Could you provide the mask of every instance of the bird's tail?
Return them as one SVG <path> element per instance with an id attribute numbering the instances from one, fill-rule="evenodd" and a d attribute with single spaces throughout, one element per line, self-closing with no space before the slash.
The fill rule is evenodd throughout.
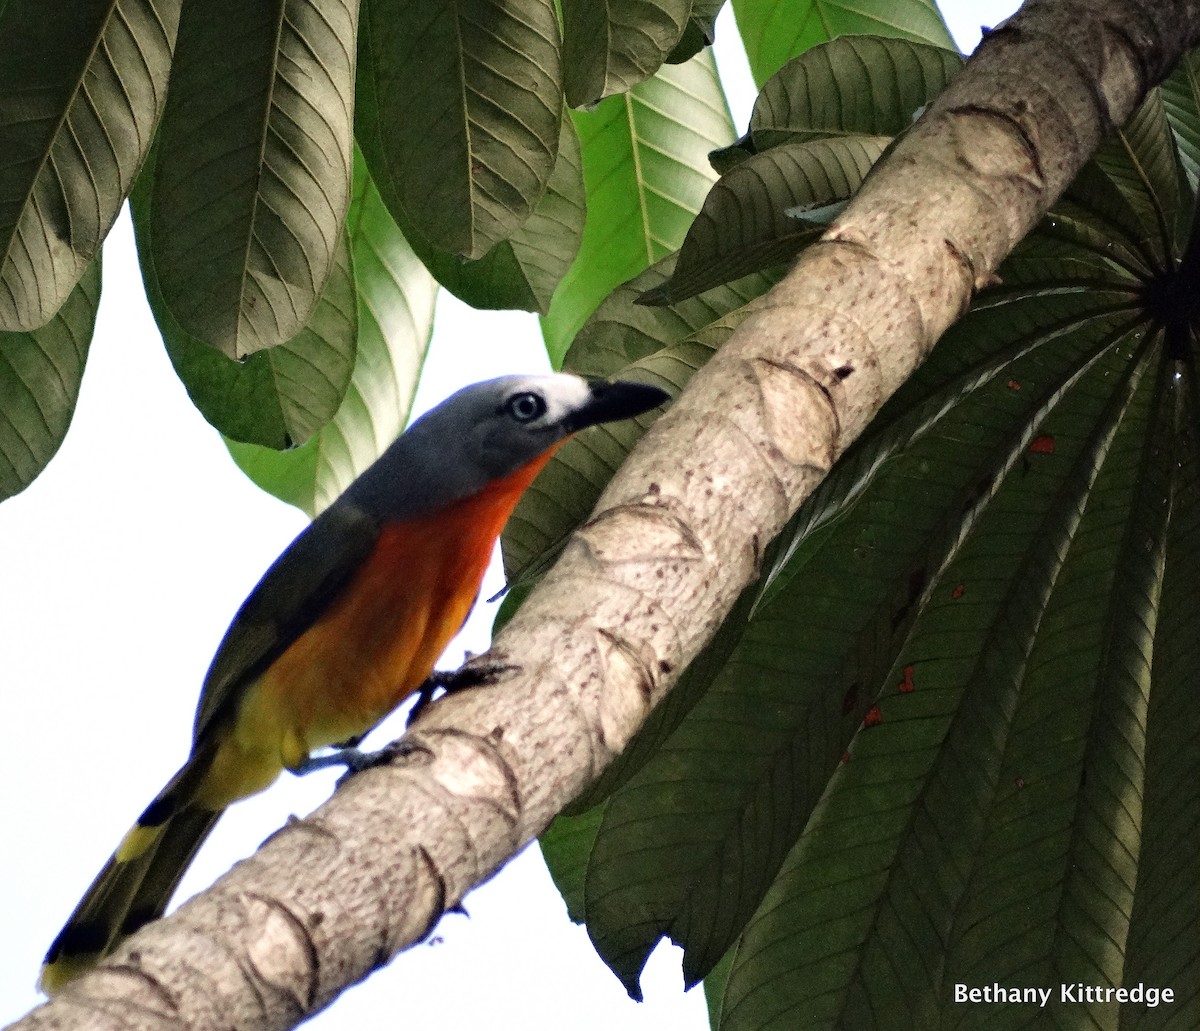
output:
<path id="1" fill-rule="evenodd" d="M 38 985 L 47 994 L 52 994 L 107 955 L 123 940 L 145 924 L 162 915 L 183 874 L 224 810 L 203 809 L 192 803 L 195 787 L 211 765 L 203 756 L 194 755 L 142 814 L 93 882 L 47 952 Z"/>

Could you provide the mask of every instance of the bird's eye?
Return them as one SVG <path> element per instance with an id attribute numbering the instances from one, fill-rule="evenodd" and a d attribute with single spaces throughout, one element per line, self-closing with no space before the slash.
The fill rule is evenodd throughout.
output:
<path id="1" fill-rule="evenodd" d="M 542 397 L 535 393 L 526 392 L 513 395 L 506 403 L 506 408 L 509 414 L 517 421 L 523 423 L 531 422 L 544 414 L 546 410 L 546 404 Z"/>

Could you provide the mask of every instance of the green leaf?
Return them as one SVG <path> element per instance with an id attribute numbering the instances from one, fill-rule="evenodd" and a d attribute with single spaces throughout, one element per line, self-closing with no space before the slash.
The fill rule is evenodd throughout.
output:
<path id="1" fill-rule="evenodd" d="M 434 249 L 413 226 L 398 222 L 411 246 L 442 286 L 467 303 L 480 309 L 520 309 L 547 312 L 554 292 L 574 260 L 581 243 L 586 212 L 580 144 L 570 117 L 563 117 L 557 162 L 544 194 L 527 221 L 510 238 L 497 244 L 477 261 Z"/>
<path id="2" fill-rule="evenodd" d="M 228 442 L 233 457 L 251 479 L 271 493 L 313 515 L 325 508 L 398 436 L 406 424 L 432 328 L 436 286 L 388 214 L 361 158 L 356 155 L 353 196 L 346 224 L 353 258 L 353 270 L 358 299 L 357 355 L 350 387 L 333 420 L 302 447 L 282 453 L 253 445 Z"/>
<path id="3" fill-rule="evenodd" d="M 715 28 L 718 15 L 725 4 L 726 0 L 694 0 L 686 27 L 679 41 L 666 59 L 667 63 L 677 64 L 686 62 L 703 49 L 712 45 L 715 39 Z"/>
<path id="4" fill-rule="evenodd" d="M 884 36 L 921 42 L 953 50 L 953 42 L 935 3 L 930 0 L 852 0 L 845 2 L 830 0 L 733 0 L 734 12 L 755 81 L 760 86 L 790 59 L 837 36 L 867 35 Z"/>
<path id="5" fill-rule="evenodd" d="M 181 329 L 235 359 L 293 338 L 307 322 L 333 267 L 350 191 L 354 60 L 357 6 L 354 0 L 281 0 L 250 4 L 237 0 L 185 5 L 156 154 L 149 204 L 149 246 L 163 302 Z"/>
<path id="6" fill-rule="evenodd" d="M 674 273 L 664 284 L 638 298 L 642 304 L 660 304 L 682 300 L 721 284 L 792 259 L 823 232 L 825 227 L 790 215 L 789 209 L 820 207 L 852 197 L 890 141 L 888 137 L 848 137 L 782 145 L 752 156 L 729 171 L 714 185 L 681 246 Z"/>
<path id="7" fill-rule="evenodd" d="M 1113 349 L 1076 379 L 1038 431 L 1054 441 L 1054 452 L 1036 451 L 1037 461 L 1016 460 L 948 565 L 930 579 L 925 607 L 872 712 L 742 938 L 726 990 L 722 1028 L 775 1027 L 783 1013 L 804 1015 L 790 1026 L 929 1027 L 953 1016 L 950 982 L 1057 985 L 1063 978 L 1021 967 L 1030 958 L 1012 943 L 1012 917 L 1005 945 L 998 938 L 982 965 L 959 969 L 953 926 L 973 934 L 969 911 L 1019 907 L 1021 928 L 1058 916 L 1030 886 L 1065 872 L 1042 864 L 1055 847 L 1044 835 L 1064 814 L 1063 794 L 1072 764 L 1077 787 L 1080 773 L 1073 746 L 1050 745 L 1081 712 L 1075 693 L 1030 687 L 1028 676 L 1070 677 L 1070 666 L 1038 666 L 1038 643 L 1080 629 L 1070 618 L 1072 590 L 1060 591 L 1076 570 L 1093 576 L 1088 588 L 1104 603 L 1114 576 L 1091 552 L 1107 525 L 1109 545 L 1124 534 L 1124 515 L 1104 492 L 1129 488 L 1126 457 L 1145 440 L 1155 377 L 1140 375 L 1160 352 L 1150 349 L 1131 361 L 1128 352 Z M 1003 871 L 982 859 L 990 834 L 1016 833 L 1029 853 Z M 994 806 L 1016 805 L 1007 827 Z M 1080 518 L 1086 504 L 1096 519 Z"/>
<path id="8" fill-rule="evenodd" d="M 1193 51 L 1186 54 L 1174 71 L 1161 86 L 1160 90 L 1168 119 L 1176 136 L 1179 152 L 1190 181 L 1194 189 L 1200 177 L 1200 55 Z"/>
<path id="9" fill-rule="evenodd" d="M 1200 576 L 1200 460 L 1195 443 L 1198 419 L 1195 370 L 1191 365 L 1177 383 L 1175 426 L 1164 426 L 1164 436 L 1176 435 L 1173 451 L 1179 467 L 1171 482 L 1165 551 L 1145 722 L 1145 768 L 1141 812 L 1141 836 L 1135 895 L 1130 918 L 1122 983 L 1186 987 L 1200 983 L 1200 946 L 1195 930 L 1200 924 L 1200 893 L 1195 891 L 1195 858 L 1200 852 L 1200 792 L 1195 772 L 1200 766 L 1200 735 L 1196 727 L 1194 687 L 1200 637 L 1195 632 L 1200 596 L 1194 588 Z M 1180 991 L 1173 1016 L 1186 1024 L 1195 1022 L 1200 1001 L 1194 993 L 1186 1000 Z M 1154 1027 L 1154 1010 L 1147 1010 L 1127 1022 L 1129 1027 Z"/>
<path id="10" fill-rule="evenodd" d="M 101 287 L 100 258 L 94 259 L 55 316 L 45 325 L 30 332 L 0 331 L 0 455 L 0 501 L 25 489 L 38 475 L 61 446 L 73 414 L 97 312 Z"/>
<path id="11" fill-rule="evenodd" d="M 305 443 L 332 418 L 344 398 L 354 366 L 357 331 L 357 306 L 348 240 L 343 232 L 331 275 L 306 326 L 290 340 L 236 362 L 183 330 L 174 320 L 162 297 L 148 241 L 149 173 L 140 176 L 130 198 L 140 266 L 146 294 L 172 364 L 197 408 L 214 427 L 231 439 L 281 450 Z"/>
<path id="12" fill-rule="evenodd" d="M 11 0 L 0 8 L 0 134 L 4 141 L 4 156 L 0 163 L 0 330 L 32 330 L 47 323 L 66 300 L 100 248 L 146 154 L 163 104 L 180 9 L 180 0 L 134 0 L 118 5 L 106 0 L 73 0 L 68 10 L 50 9 L 34 0 Z"/>
<path id="13" fill-rule="evenodd" d="M 789 62 L 764 85 L 755 103 L 748 130 L 749 149 L 760 152 L 781 144 L 831 136 L 852 135 L 893 137 L 908 129 L 919 111 L 934 100 L 963 66 L 963 58 L 955 52 L 931 45 L 884 37 L 862 36 L 840 38 L 815 46 Z"/>
<path id="14" fill-rule="evenodd" d="M 1155 89 L 1147 98 L 1113 140 L 1102 146 L 1093 159 L 1096 166 L 1110 178 L 1134 211 L 1146 253 L 1151 254 L 1157 267 L 1164 267 L 1169 257 L 1177 256 L 1184 244 L 1189 223 L 1191 193 L 1178 160 L 1174 136 L 1169 125 L 1160 93 Z"/>
<path id="15" fill-rule="evenodd" d="M 575 923 L 583 923 L 583 881 L 586 871 L 586 861 L 591 852 L 595 834 L 600 822 L 601 809 L 593 809 L 578 817 L 558 816 L 551 827 L 539 840 L 539 846 L 558 890 L 566 903 L 569 917 Z"/>
<path id="16" fill-rule="evenodd" d="M 614 290 L 599 307 L 576 336 L 563 364 L 564 369 L 581 375 L 615 377 L 632 364 L 672 345 L 681 343 L 694 334 L 729 315 L 763 294 L 781 277 L 779 272 L 750 275 L 699 296 L 668 305 L 650 307 L 638 302 L 641 297 L 659 290 L 673 273 L 678 257 L 677 252 L 662 259 L 638 276 Z"/>
<path id="17" fill-rule="evenodd" d="M 574 335 L 608 293 L 678 247 L 715 177 L 707 162 L 708 151 L 731 141 L 732 126 L 711 53 L 706 51 L 685 64 L 661 68 L 657 75 L 624 95 L 606 99 L 592 111 L 572 113 L 582 144 L 588 210 L 582 245 L 573 267 L 561 283 L 542 326 L 552 365 L 560 365 Z"/>
<path id="18" fill-rule="evenodd" d="M 573 107 L 588 106 L 614 94 L 623 93 L 652 76 L 677 46 L 687 26 L 692 5 L 691 0 L 606 0 L 602 4 L 591 0 L 561 0 L 563 20 L 565 89 L 567 102 Z"/>
<path id="19" fill-rule="evenodd" d="M 358 139 L 380 193 L 398 221 L 410 225 L 436 249 L 478 259 L 527 221 L 546 189 L 555 165 L 563 107 L 559 29 L 553 0 L 458 0 L 364 0 L 359 60 L 356 123 Z"/>

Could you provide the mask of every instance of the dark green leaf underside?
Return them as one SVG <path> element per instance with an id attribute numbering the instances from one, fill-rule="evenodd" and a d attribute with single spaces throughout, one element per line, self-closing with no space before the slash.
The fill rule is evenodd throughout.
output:
<path id="1" fill-rule="evenodd" d="M 477 259 L 517 231 L 542 197 L 555 165 L 563 107 L 559 29 L 553 0 L 464 0 L 450 5 L 440 0 L 365 0 L 362 9 L 355 132 L 382 197 L 399 222 L 411 225 L 435 249 Z"/>
<path id="2" fill-rule="evenodd" d="M 334 265 L 349 197 L 357 4 L 352 0 L 273 0 L 265 5 L 221 0 L 184 7 L 167 102 L 155 147 L 156 155 L 148 202 L 149 245 L 163 303 L 182 330 L 235 359 L 289 340 L 307 323 Z"/>
<path id="3" fill-rule="evenodd" d="M 61 445 L 73 415 L 99 303 L 101 282 L 99 257 L 87 269 L 56 315 L 44 326 L 30 332 L 0 331 L 0 501 L 26 488 L 44 468 Z"/>
<path id="4" fill-rule="evenodd" d="M 0 330 L 30 330 L 46 324 L 65 301 L 98 251 L 147 152 L 164 100 L 179 16 L 180 0 L 132 0 L 117 5 L 108 0 L 74 0 L 67 11 L 53 11 L 34 0 L 11 0 L 0 6 L 0 136 L 4 141 L 0 170 Z"/>
<path id="5" fill-rule="evenodd" d="M 625 92 L 654 74 L 676 47 L 689 23 L 692 0 L 607 0 L 603 4 L 591 0 L 561 0 L 564 41 L 564 68 L 566 100 L 573 107 L 589 106 L 610 95 Z"/>

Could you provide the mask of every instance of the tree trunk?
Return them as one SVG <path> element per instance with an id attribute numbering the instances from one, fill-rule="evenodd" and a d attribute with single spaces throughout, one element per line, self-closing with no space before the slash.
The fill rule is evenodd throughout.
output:
<path id="1" fill-rule="evenodd" d="M 1032 0 L 1021 13 L 990 34 L 960 77 L 883 159 L 843 215 L 755 310 L 646 437 L 611 483 L 594 514 L 483 660 L 518 666 L 490 688 L 462 692 L 435 705 L 406 737 L 414 752 L 352 780 L 311 817 L 291 823 L 204 894 L 130 939 L 114 956 L 13 1027 L 289 1029 L 430 931 L 442 913 L 544 829 L 557 812 L 606 766 L 713 633 L 743 588 L 755 577 L 763 548 L 1004 259 L 1055 200 L 1101 141 L 1200 37 L 1200 0 Z"/>

